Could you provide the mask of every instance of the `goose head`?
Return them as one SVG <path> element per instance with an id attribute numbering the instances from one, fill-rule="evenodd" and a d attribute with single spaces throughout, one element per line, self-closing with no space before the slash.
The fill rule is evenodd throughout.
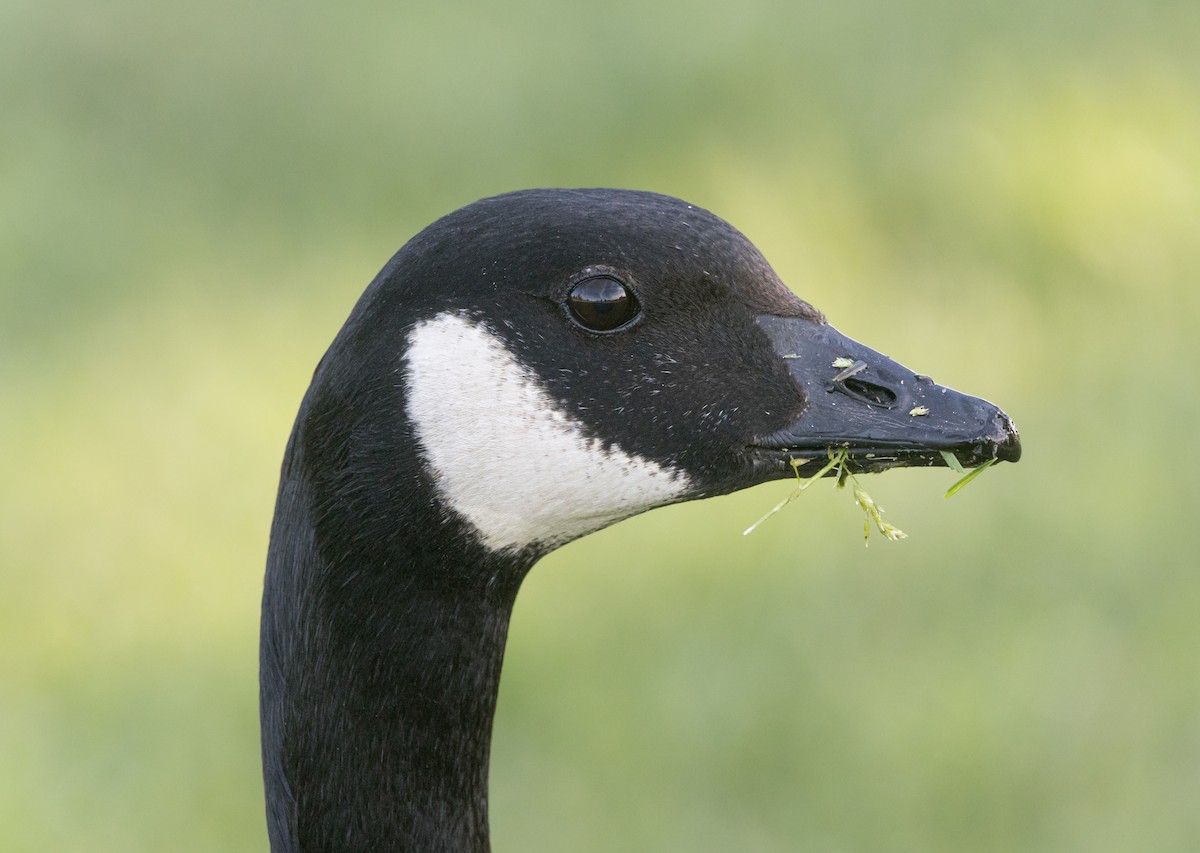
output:
<path id="1" fill-rule="evenodd" d="M 264 765 L 272 849 L 487 849 L 486 771 L 490 729 L 509 613 L 524 574 L 540 556 L 569 541 L 653 507 L 723 494 L 793 474 L 793 460 L 824 458 L 829 448 L 846 448 L 854 472 L 945 464 L 941 451 L 951 451 L 965 466 L 1019 458 L 1020 444 L 1012 421 L 991 403 L 943 387 L 837 332 L 816 308 L 792 294 L 749 240 L 715 215 L 677 199 L 650 193 L 612 190 L 537 190 L 484 199 L 438 220 L 403 246 L 369 286 L 314 374 L 286 452 L 268 561 L 263 610 L 262 699 Z"/>

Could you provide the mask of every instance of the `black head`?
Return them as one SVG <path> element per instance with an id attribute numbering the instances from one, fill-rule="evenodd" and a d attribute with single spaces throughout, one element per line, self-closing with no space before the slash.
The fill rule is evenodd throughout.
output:
<path id="1" fill-rule="evenodd" d="M 272 847 L 276 850 L 487 849 L 486 759 L 508 617 L 523 575 L 537 557 L 561 543 L 654 506 L 731 491 L 792 473 L 788 460 L 848 446 L 856 470 L 943 462 L 938 450 L 955 449 L 965 464 L 1019 455 L 1015 429 L 995 406 L 934 385 L 834 331 L 816 310 L 789 292 L 755 248 L 727 222 L 681 201 L 654 194 L 613 190 L 541 190 L 481 200 L 430 225 L 397 253 L 369 287 L 315 373 L 285 457 L 264 588 L 261 682 L 264 766 Z"/>
<path id="2" fill-rule="evenodd" d="M 397 253 L 366 292 L 314 380 L 321 398 L 336 400 L 345 438 L 369 437 L 375 459 L 355 462 L 356 475 L 377 475 L 374 494 L 401 494 L 397 475 L 429 479 L 447 504 L 478 527 L 507 512 L 527 520 L 549 504 L 562 511 L 495 543 L 508 547 L 551 546 L 655 505 L 731 491 L 790 473 L 789 456 L 816 454 L 831 446 L 863 447 L 861 468 L 941 462 L 936 450 L 969 443 L 977 456 L 1014 458 L 1017 442 L 1009 420 L 989 404 L 937 387 L 971 411 L 944 435 L 935 405 L 925 417 L 907 415 L 915 375 L 873 353 L 835 333 L 817 310 L 791 293 L 753 245 L 731 225 L 704 210 L 663 195 L 623 190 L 533 190 L 484 199 L 434 222 Z M 866 359 L 854 382 L 896 387 L 888 399 L 850 394 L 831 363 L 847 354 Z M 577 438 L 580 454 L 548 451 L 548 415 Z M 661 488 L 622 487 L 646 474 Z M 396 461 L 415 449 L 423 463 L 412 468 Z M 593 482 L 611 472 L 620 483 Z M 522 385 L 505 399 L 502 387 Z M 507 374 L 493 362 L 506 358 Z M 553 481 L 547 495 L 533 494 Z"/>

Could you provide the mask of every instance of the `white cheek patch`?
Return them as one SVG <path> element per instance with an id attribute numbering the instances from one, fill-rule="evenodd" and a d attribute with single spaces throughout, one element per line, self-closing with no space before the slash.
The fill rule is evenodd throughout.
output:
<path id="1" fill-rule="evenodd" d="M 445 313 L 415 326 L 409 341 L 405 365 L 408 387 L 407 412 L 442 500 L 477 529 L 485 545 L 494 550 L 517 549 L 536 543 L 555 546 L 656 506 L 672 502 L 688 492 L 689 480 L 680 472 L 586 437 L 582 424 L 565 414 L 498 338 L 483 325 L 461 315 Z"/>

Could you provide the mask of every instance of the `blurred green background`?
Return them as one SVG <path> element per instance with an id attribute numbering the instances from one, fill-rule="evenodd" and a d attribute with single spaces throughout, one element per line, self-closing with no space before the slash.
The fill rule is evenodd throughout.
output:
<path id="1" fill-rule="evenodd" d="M 6 0 L 0 7 L 0 846 L 5 851 L 264 851 L 256 714 L 257 605 L 279 458 L 310 371 L 369 279 L 400 244 L 435 217 L 485 195 L 528 186 L 625 186 L 676 194 L 728 218 L 760 246 L 784 279 L 847 333 L 948 384 L 998 401 L 1023 429 L 1025 460 L 989 472 L 947 503 L 948 471 L 896 472 L 864 483 L 911 539 L 862 547 L 860 516 L 847 494 L 820 486 L 747 539 L 740 531 L 789 490 L 785 484 L 651 513 L 566 547 L 534 569 L 517 605 L 498 714 L 492 769 L 493 844 L 498 851 L 1187 851 L 1200 849 L 1200 498 L 1193 445 L 1200 416 L 1200 6 L 1194 2 L 987 2 L 501 3 L 67 3 Z"/>

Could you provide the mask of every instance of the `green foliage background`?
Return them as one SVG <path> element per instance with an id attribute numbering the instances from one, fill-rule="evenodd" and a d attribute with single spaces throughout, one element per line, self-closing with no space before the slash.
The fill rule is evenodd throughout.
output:
<path id="1" fill-rule="evenodd" d="M 748 539 L 739 532 L 788 490 L 786 483 L 648 514 L 562 549 L 534 570 L 518 602 L 499 709 L 492 767 L 494 847 L 499 851 L 1067 851 L 1194 851 L 1200 843 L 1200 532 L 1195 454 L 1200 356 L 1200 7 L 1193 0 L 946 2 L 500 3 L 74 3 L 6 0 L 0 10 L 0 824 L 3 851 L 263 851 L 255 674 L 258 594 L 279 458 L 308 375 L 364 285 L 401 243 L 436 216 L 483 196 L 526 186 L 611 184 L 676 194 L 719 213 L 750 235 L 789 283 L 850 335 L 1009 410 L 1025 436 L 1025 461 L 988 472 L 953 502 L 941 500 L 949 472 L 897 472 L 865 483 L 910 540 L 864 547 L 850 494 L 816 487 Z"/>

